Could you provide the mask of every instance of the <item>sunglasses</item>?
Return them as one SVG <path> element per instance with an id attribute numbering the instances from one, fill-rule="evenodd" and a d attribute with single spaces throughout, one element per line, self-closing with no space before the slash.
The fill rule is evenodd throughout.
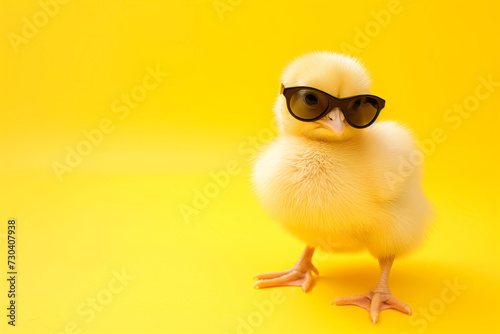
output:
<path id="1" fill-rule="evenodd" d="M 301 121 L 310 122 L 323 118 L 327 114 L 336 107 L 340 107 L 348 124 L 355 128 L 365 128 L 371 125 L 377 118 L 380 112 L 385 107 L 385 100 L 373 95 L 358 95 L 339 99 L 320 90 L 311 87 L 301 86 L 285 88 L 284 84 L 281 84 L 281 89 L 280 93 L 284 95 L 286 99 L 288 110 L 293 117 Z"/>

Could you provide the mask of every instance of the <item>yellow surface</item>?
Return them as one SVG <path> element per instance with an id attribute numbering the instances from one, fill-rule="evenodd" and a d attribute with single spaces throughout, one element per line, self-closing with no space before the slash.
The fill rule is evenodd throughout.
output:
<path id="1" fill-rule="evenodd" d="M 71 1 L 51 8 L 48 17 L 37 0 L 0 2 L 0 259 L 1 333 L 477 333 L 499 333 L 499 248 L 498 143 L 500 85 L 487 90 L 480 77 L 500 82 L 498 6 L 494 1 L 455 2 L 415 1 L 230 1 Z M 397 120 L 413 129 L 426 151 L 425 188 L 438 213 L 427 243 L 419 252 L 396 263 L 389 281 L 394 295 L 413 307 L 413 318 L 394 311 L 382 311 L 379 325 L 371 325 L 367 312 L 359 308 L 330 306 L 335 297 L 367 292 L 377 278 L 377 262 L 367 255 L 317 255 L 314 260 L 321 274 L 309 295 L 296 288 L 252 290 L 254 273 L 287 269 L 296 261 L 305 246 L 287 234 L 265 216 L 250 189 L 249 174 L 252 152 L 270 136 L 271 108 L 278 89 L 281 70 L 292 58 L 313 50 L 343 51 L 347 48 L 364 61 L 375 79 L 372 92 L 388 100 L 381 119 Z M 7 326 L 6 237 L 8 218 L 17 218 L 18 258 L 17 327 Z M 53 165 L 66 164 L 68 146 L 87 154 L 59 179 Z M 156 86 L 147 73 L 156 68 L 169 73 Z M 145 99 L 128 109 L 121 102 L 124 93 Z M 471 113 L 462 115 L 448 109 L 467 102 Z M 88 146 L 83 131 L 93 131 L 97 145 Z M 393 13 L 378 24 L 371 12 Z M 221 185 L 216 186 L 210 173 L 219 173 Z M 123 270 L 128 277 L 123 283 L 115 279 Z M 196 205 L 188 218 L 180 212 Z M 203 201 L 198 193 L 207 191 L 211 197 Z M 29 28 L 34 15 L 39 28 Z M 438 141 L 431 138 L 436 131 L 441 133 Z M 459 284 L 460 288 L 453 291 L 447 285 Z M 359 37 L 367 28 L 371 37 Z"/>

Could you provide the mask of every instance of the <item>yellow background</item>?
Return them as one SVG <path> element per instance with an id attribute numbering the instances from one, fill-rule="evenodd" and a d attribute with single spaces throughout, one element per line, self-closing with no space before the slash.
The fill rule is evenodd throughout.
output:
<path id="1" fill-rule="evenodd" d="M 264 314 L 254 303 L 272 303 L 273 290 L 253 290 L 253 274 L 290 268 L 305 246 L 282 230 L 263 213 L 250 189 L 249 175 L 253 148 L 262 145 L 269 130 L 282 67 L 295 57 L 314 50 L 342 51 L 341 45 L 356 45 L 356 34 L 376 22 L 370 11 L 389 10 L 390 1 L 292 1 L 222 0 L 230 9 L 218 14 L 213 1 L 69 1 L 15 51 L 8 36 L 21 35 L 25 17 L 31 21 L 42 10 L 38 1 L 4 1 L 0 4 L 0 262 L 1 333 L 70 333 L 73 322 L 81 333 L 489 333 L 498 332 L 499 231 L 498 170 L 499 87 L 456 127 L 444 118 L 447 110 L 473 96 L 482 76 L 500 82 L 498 6 L 494 1 L 448 2 L 402 0 L 386 26 L 371 31 L 369 41 L 354 51 L 370 70 L 374 82 L 372 92 L 388 101 L 380 119 L 399 121 L 412 129 L 420 142 L 430 138 L 435 128 L 442 128 L 447 138 L 426 156 L 424 188 L 436 207 L 437 217 L 426 245 L 414 255 L 396 262 L 389 280 L 393 294 L 413 307 L 414 318 L 391 310 L 382 312 L 378 325 L 371 325 L 367 312 L 359 308 L 330 306 L 333 298 L 367 292 L 378 276 L 376 261 L 367 255 L 318 255 L 314 260 L 321 274 L 311 292 L 305 295 L 299 288 L 279 288 L 280 299 Z M 7 326 L 6 241 L 7 220 L 13 216 L 18 222 L 18 315 L 16 327 Z M 95 129 L 103 119 L 111 119 L 114 128 L 60 183 L 53 169 L 54 161 L 65 163 L 67 146 L 74 148 L 85 139 L 82 131 Z M 124 119 L 112 110 L 112 103 L 142 83 L 148 68 L 158 66 L 169 75 Z M 209 174 L 225 171 L 230 160 L 237 166 L 226 187 L 217 187 L 206 205 L 185 220 L 179 207 L 192 206 L 195 194 L 214 182 Z M 88 321 L 77 309 L 90 298 L 108 296 L 114 270 L 135 277 Z M 441 299 L 447 283 L 456 281 L 464 287 L 450 303 Z"/>

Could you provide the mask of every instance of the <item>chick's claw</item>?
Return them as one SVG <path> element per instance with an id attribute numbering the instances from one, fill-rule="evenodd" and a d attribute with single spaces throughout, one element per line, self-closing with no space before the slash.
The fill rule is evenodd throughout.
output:
<path id="1" fill-rule="evenodd" d="M 394 309 L 407 314 L 411 315 L 411 310 L 409 306 L 392 296 L 391 292 L 373 292 L 371 291 L 362 295 L 337 298 L 331 303 L 339 306 L 352 305 L 364 308 L 370 313 L 370 318 L 374 324 L 378 321 L 380 311 L 388 309 Z"/>

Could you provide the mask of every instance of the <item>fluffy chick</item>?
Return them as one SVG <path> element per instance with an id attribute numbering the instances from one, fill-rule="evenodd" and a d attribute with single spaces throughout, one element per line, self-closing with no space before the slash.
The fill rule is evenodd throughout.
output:
<path id="1" fill-rule="evenodd" d="M 352 252 L 367 250 L 378 259 L 381 270 L 380 278 L 372 290 L 362 295 L 334 299 L 336 305 L 354 305 L 362 307 L 369 311 L 371 320 L 376 323 L 381 310 L 393 308 L 411 315 L 411 308 L 391 295 L 388 286 L 389 271 L 395 258 L 403 256 L 418 247 L 423 240 L 431 214 L 431 207 L 421 188 L 421 165 L 414 165 L 408 170 L 402 169 L 402 161 L 407 160 L 416 150 L 414 141 L 407 129 L 392 121 L 379 121 L 367 128 L 361 129 L 352 128 L 336 110 L 337 121 L 342 123 L 343 131 L 339 131 L 323 119 L 313 122 L 302 122 L 289 115 L 284 95 L 278 95 L 274 110 L 279 129 L 278 137 L 258 156 L 254 169 L 253 180 L 257 195 L 267 213 L 285 229 L 305 243 L 307 247 L 299 260 L 291 270 L 256 275 L 256 288 L 283 286 L 301 286 L 304 291 L 308 291 L 313 280 L 312 272 L 318 273 L 310 260 L 316 247 L 332 252 Z M 294 60 L 285 70 L 281 80 L 286 87 L 303 86 L 314 87 L 338 98 L 342 98 L 369 93 L 370 79 L 365 69 L 356 59 L 339 54 L 326 52 L 315 52 Z"/>

